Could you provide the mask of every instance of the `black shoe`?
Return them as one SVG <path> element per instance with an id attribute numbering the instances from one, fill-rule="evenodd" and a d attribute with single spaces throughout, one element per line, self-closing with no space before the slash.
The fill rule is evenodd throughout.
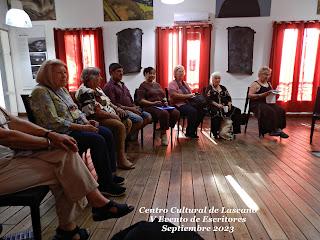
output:
<path id="1" fill-rule="evenodd" d="M 125 194 L 126 188 L 124 187 L 122 187 L 115 183 L 112 183 L 111 186 L 106 188 L 106 190 L 102 190 L 101 193 L 104 195 L 115 197 L 121 196 Z"/>
<path id="2" fill-rule="evenodd" d="M 63 230 L 59 228 L 56 229 L 56 233 L 53 239 L 53 240 L 57 240 L 72 239 L 76 236 L 78 235 L 80 240 L 85 240 L 89 238 L 90 234 L 90 233 L 87 229 L 79 228 L 77 225 L 76 228 L 74 230 L 68 231 Z"/>
<path id="3" fill-rule="evenodd" d="M 198 135 L 194 134 L 186 134 L 185 136 L 189 138 L 196 139 L 200 138 L 199 137 Z"/>
<path id="4" fill-rule="evenodd" d="M 273 131 L 268 134 L 271 136 L 280 136 L 281 134 L 281 132 L 279 131 Z"/>
<path id="5" fill-rule="evenodd" d="M 283 132 L 281 132 L 280 135 L 281 138 L 288 138 L 289 136 L 289 135 Z"/>
<path id="6" fill-rule="evenodd" d="M 92 216 L 94 221 L 101 221 L 113 218 L 119 218 L 126 215 L 134 210 L 134 207 L 126 204 L 120 204 L 110 200 L 111 201 L 104 206 L 99 208 L 92 208 Z"/>
<path id="7" fill-rule="evenodd" d="M 113 182 L 117 184 L 122 185 L 124 184 L 125 180 L 124 178 L 116 175 L 114 175 L 113 178 Z"/>

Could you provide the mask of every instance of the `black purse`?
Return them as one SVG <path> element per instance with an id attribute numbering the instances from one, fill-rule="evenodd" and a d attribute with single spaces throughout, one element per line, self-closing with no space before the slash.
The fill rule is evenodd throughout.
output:
<path id="1" fill-rule="evenodd" d="M 188 100 L 190 104 L 191 105 L 196 108 L 199 109 L 203 108 L 205 107 L 207 103 L 206 99 L 203 95 L 199 94 L 196 95 Z"/>

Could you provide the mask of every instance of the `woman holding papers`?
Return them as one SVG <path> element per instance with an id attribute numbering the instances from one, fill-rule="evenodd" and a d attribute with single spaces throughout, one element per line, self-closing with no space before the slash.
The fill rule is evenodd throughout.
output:
<path id="1" fill-rule="evenodd" d="M 145 77 L 145 81 L 141 84 L 137 92 L 137 99 L 140 105 L 143 106 L 144 111 L 149 112 L 152 116 L 153 119 L 158 119 L 160 123 L 161 137 L 161 145 L 168 145 L 168 142 L 166 132 L 169 128 L 174 126 L 179 118 L 180 112 L 174 108 L 167 106 L 168 104 L 165 94 L 164 90 L 161 88 L 160 84 L 154 81 L 156 76 L 155 68 L 148 67 L 144 69 L 143 73 Z"/>
<path id="2" fill-rule="evenodd" d="M 250 105 L 250 109 L 261 122 L 260 130 L 262 134 L 268 133 L 272 136 L 279 136 L 282 138 L 287 138 L 289 137 L 286 133 L 282 131 L 286 126 L 286 117 L 284 109 L 283 109 L 274 103 L 267 103 L 270 101 L 266 101 L 267 97 L 270 99 L 270 95 L 279 93 L 275 90 L 273 90 L 271 85 L 268 81 L 271 75 L 271 69 L 267 66 L 260 68 L 258 75 L 259 79 L 251 84 L 249 91 Z"/>

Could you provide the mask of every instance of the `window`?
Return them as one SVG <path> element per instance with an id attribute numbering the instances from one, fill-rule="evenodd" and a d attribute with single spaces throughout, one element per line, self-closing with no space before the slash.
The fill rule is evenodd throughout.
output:
<path id="1" fill-rule="evenodd" d="M 88 67 L 92 67 L 96 66 L 95 54 L 94 35 L 92 34 L 80 33 L 80 41 L 78 41 L 78 34 L 71 33 L 64 36 L 65 43 L 66 57 L 66 62 L 68 69 L 69 78 L 68 87 L 69 91 L 76 91 L 79 86 L 79 73 L 81 73 L 82 69 Z M 77 61 L 78 58 L 82 61 Z"/>
<path id="2" fill-rule="evenodd" d="M 272 79 L 273 86 L 278 88 L 281 92 L 278 101 L 287 111 L 294 112 L 312 112 L 313 102 L 315 98 L 316 90 L 319 85 L 319 73 L 320 68 L 319 63 L 320 55 L 319 46 L 320 22 L 294 22 L 292 23 L 275 23 L 274 28 L 274 35 L 270 61 L 270 65 L 273 70 Z"/>
<path id="3" fill-rule="evenodd" d="M 64 30 L 60 29 L 54 29 L 56 52 L 56 56 L 67 64 L 69 77 L 68 88 L 69 91 L 76 91 L 81 83 L 80 78 L 83 68 L 90 67 L 98 67 L 101 71 L 101 75 L 104 80 L 105 78 L 105 69 L 103 47 L 102 28 L 97 28 L 93 29 L 68 29 Z M 104 85 L 104 82 L 101 84 Z"/>
<path id="4" fill-rule="evenodd" d="M 198 26 L 176 26 L 172 28 L 162 28 L 158 27 L 156 31 L 157 35 L 157 80 L 163 88 L 167 87 L 169 82 L 174 79 L 173 72 L 174 68 L 179 64 L 184 66 L 186 71 L 186 80 L 193 91 L 202 91 L 202 88 L 208 85 L 210 65 L 210 55 L 211 33 L 211 25 L 206 24 Z"/>

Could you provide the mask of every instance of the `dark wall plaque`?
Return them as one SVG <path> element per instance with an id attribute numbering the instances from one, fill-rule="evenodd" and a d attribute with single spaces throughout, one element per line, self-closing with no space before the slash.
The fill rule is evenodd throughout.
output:
<path id="1" fill-rule="evenodd" d="M 252 74 L 253 52 L 254 37 L 255 31 L 248 27 L 242 27 L 237 26 L 233 27 L 228 27 L 228 72 L 233 73 Z"/>
<path id="2" fill-rule="evenodd" d="M 123 66 L 124 70 L 124 74 L 131 73 L 135 73 L 140 72 L 141 68 L 141 64 L 142 44 L 142 35 L 143 33 L 141 29 L 137 28 L 133 29 L 125 29 L 117 33 L 118 43 L 118 51 L 119 63 Z"/>

